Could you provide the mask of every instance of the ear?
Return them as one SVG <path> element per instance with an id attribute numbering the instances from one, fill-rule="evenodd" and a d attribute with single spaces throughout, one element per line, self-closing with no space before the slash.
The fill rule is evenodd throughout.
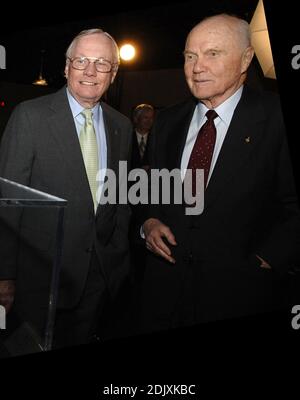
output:
<path id="1" fill-rule="evenodd" d="M 241 68 L 242 68 L 241 72 L 243 73 L 246 72 L 251 62 L 254 55 L 254 51 L 253 47 L 249 46 L 251 47 L 246 48 L 243 53 L 242 58 L 242 63 Z"/>
<path id="2" fill-rule="evenodd" d="M 110 81 L 111 85 L 114 81 L 117 74 L 117 71 L 114 71 L 111 76 L 111 83 Z"/>
<path id="3" fill-rule="evenodd" d="M 64 75 L 66 79 L 67 78 L 68 79 L 69 65 L 69 63 L 66 63 L 64 71 Z"/>

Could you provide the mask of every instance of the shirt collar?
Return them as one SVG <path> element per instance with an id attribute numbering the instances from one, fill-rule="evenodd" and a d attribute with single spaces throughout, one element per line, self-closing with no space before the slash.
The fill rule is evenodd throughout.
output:
<path id="1" fill-rule="evenodd" d="M 73 118 L 77 118 L 84 109 L 80 103 L 76 100 L 70 92 L 68 88 L 66 88 L 67 94 L 68 99 L 71 110 L 73 117 Z M 98 102 L 92 109 L 93 117 L 96 122 L 99 118 L 99 111 L 100 105 Z"/>
<path id="2" fill-rule="evenodd" d="M 146 138 L 147 140 L 148 133 L 143 135 L 136 130 L 136 133 L 139 139 L 141 139 L 143 136 L 145 140 Z"/>
<path id="3" fill-rule="evenodd" d="M 228 126 L 229 126 L 235 109 L 241 97 L 243 89 L 243 84 L 236 92 L 217 107 L 216 106 L 215 110 L 217 113 L 219 118 Z M 201 121 L 204 117 L 207 111 L 209 110 L 203 103 L 199 102 L 198 105 L 198 110 L 199 120 Z"/>

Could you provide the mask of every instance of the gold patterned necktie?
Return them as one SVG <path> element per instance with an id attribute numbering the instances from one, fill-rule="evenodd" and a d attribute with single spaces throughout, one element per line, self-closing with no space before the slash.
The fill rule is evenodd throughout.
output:
<path id="1" fill-rule="evenodd" d="M 97 140 L 92 118 L 92 113 L 91 109 L 86 109 L 81 112 L 85 119 L 85 122 L 82 129 L 80 133 L 79 139 L 84 162 L 89 183 L 89 184 L 93 199 L 95 213 L 97 208 L 97 196 L 98 183 L 96 179 L 99 166 L 98 159 L 98 151 Z"/>

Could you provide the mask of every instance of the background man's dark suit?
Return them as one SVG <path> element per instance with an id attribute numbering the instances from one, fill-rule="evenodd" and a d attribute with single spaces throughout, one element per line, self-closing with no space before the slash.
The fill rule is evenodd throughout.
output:
<path id="1" fill-rule="evenodd" d="M 130 210 L 127 205 L 99 205 L 95 217 L 93 204 L 74 120 L 69 105 L 65 87 L 54 94 L 22 103 L 15 110 L 3 136 L 0 155 L 0 176 L 65 199 L 69 202 L 65 213 L 63 257 L 59 301 L 59 308 L 72 308 L 78 303 L 84 289 L 92 254 L 96 257 L 105 281 L 105 285 L 112 297 L 116 294 L 128 271 L 129 262 L 127 233 Z M 5 244 L 5 237 L 1 244 L 1 279 L 17 279 L 16 304 L 19 298 L 23 308 L 30 310 L 30 305 L 38 301 L 49 276 L 50 259 L 54 244 L 56 218 L 52 211 L 25 209 L 21 220 L 20 233 L 22 240 L 19 247 L 12 248 L 12 243 Z M 107 168 L 113 169 L 118 176 L 118 160 L 128 160 L 130 151 L 132 127 L 128 119 L 101 101 L 107 144 Z"/>
<path id="2" fill-rule="evenodd" d="M 182 205 L 159 205 L 150 207 L 148 217 L 157 218 L 170 228 L 176 238 L 177 246 L 170 246 L 176 263 L 172 264 L 150 253 L 146 267 L 142 316 L 144 328 L 149 330 L 165 328 L 205 321 L 234 317 L 282 307 L 286 304 L 286 272 L 295 260 L 299 244 L 299 212 L 278 96 L 271 94 L 257 93 L 244 86 L 243 94 L 234 114 L 211 178 L 205 193 L 204 213 L 198 216 L 186 216 Z M 171 169 L 179 168 L 187 134 L 196 104 L 192 99 L 160 112 L 152 133 L 152 149 L 153 161 L 150 167 Z M 268 262 L 273 269 L 262 268 L 256 254 Z"/>

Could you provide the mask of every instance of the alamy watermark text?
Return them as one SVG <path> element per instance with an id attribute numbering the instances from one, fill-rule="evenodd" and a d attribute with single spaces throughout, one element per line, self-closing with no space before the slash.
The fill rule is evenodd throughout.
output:
<path id="1" fill-rule="evenodd" d="M 0 69 L 6 69 L 6 51 L 4 46 L 0 45 Z"/>
<path id="2" fill-rule="evenodd" d="M 4 306 L 0 305 L 0 329 L 6 329 L 6 311 Z"/>

